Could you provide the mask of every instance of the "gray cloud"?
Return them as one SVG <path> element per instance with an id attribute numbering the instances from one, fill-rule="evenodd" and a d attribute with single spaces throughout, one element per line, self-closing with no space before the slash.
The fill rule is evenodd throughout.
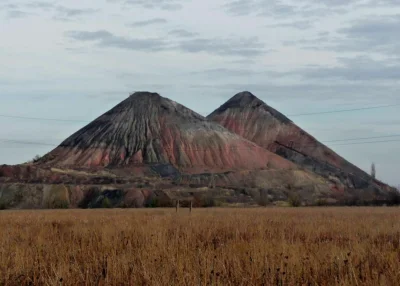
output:
<path id="1" fill-rule="evenodd" d="M 171 10 L 169 11 L 176 10 L 180 10 L 182 7 L 179 0 L 107 0 L 108 2 L 113 3 L 121 3 L 127 5 L 139 6 L 143 8 L 152 9 Z"/>
<path id="2" fill-rule="evenodd" d="M 168 48 L 164 40 L 155 38 L 153 39 L 129 39 L 124 37 L 116 36 L 109 32 L 104 30 L 100 30 L 95 32 L 83 31 L 73 31 L 67 32 L 67 36 L 73 39 L 81 41 L 86 41 L 95 42 L 101 47 L 109 47 L 125 49 L 129 50 L 146 51 L 159 51 Z"/>
<path id="3" fill-rule="evenodd" d="M 247 66 L 254 65 L 256 63 L 256 59 L 252 58 L 244 58 L 240 59 L 234 60 L 227 62 L 227 64 L 236 65 L 249 65 Z M 276 50 L 270 50 L 267 52 L 273 52 Z"/>
<path id="4" fill-rule="evenodd" d="M 197 36 L 199 34 L 192 32 L 188 31 L 184 29 L 176 29 L 172 30 L 167 34 L 172 35 L 178 37 L 185 38 L 189 38 Z"/>
<path id="5" fill-rule="evenodd" d="M 89 41 L 96 42 L 101 47 L 109 47 L 126 49 L 131 50 L 151 51 L 172 50 L 177 50 L 189 53 L 205 53 L 223 56 L 255 57 L 265 53 L 264 46 L 257 38 L 203 38 L 183 39 L 176 42 L 169 42 L 165 39 L 161 38 L 145 39 L 133 39 L 117 36 L 105 30 L 91 32 L 89 31 L 71 31 L 66 34 L 70 38 L 81 41 Z"/>
<path id="6" fill-rule="evenodd" d="M 310 66 L 286 72 L 279 72 L 271 70 L 262 70 L 217 68 L 198 72 L 191 74 L 209 78 L 208 85 L 196 84 L 191 86 L 192 88 L 207 89 L 215 89 L 221 91 L 249 90 L 263 93 L 274 99 L 293 99 L 300 98 L 306 100 L 347 100 L 351 98 L 358 101 L 375 102 L 380 99 L 387 103 L 394 102 L 398 102 L 398 94 L 400 91 L 400 66 L 399 61 L 393 60 L 385 60 L 379 61 L 366 57 L 358 57 L 354 58 L 338 58 L 338 66 L 329 67 L 325 66 Z M 234 77 L 239 77 L 245 81 L 236 83 Z M 253 79 L 253 83 L 246 84 L 246 79 Z M 277 80 L 282 83 L 276 83 Z"/>
<path id="7" fill-rule="evenodd" d="M 295 6 L 285 4 L 278 0 L 271 1 L 259 0 L 233 0 L 235 1 L 230 1 L 223 6 L 228 13 L 235 16 L 241 16 L 254 14 L 259 15 L 272 15 L 276 17 L 289 14 L 293 14 L 295 11 Z"/>
<path id="8" fill-rule="evenodd" d="M 223 56 L 229 55 L 230 56 L 235 56 L 252 57 L 259 56 L 267 52 L 264 48 L 264 44 L 263 44 L 255 37 L 251 38 L 197 38 L 189 40 L 184 40 L 178 44 L 179 49 L 189 53 L 197 53 L 201 52 L 213 54 Z"/>
<path id="9" fill-rule="evenodd" d="M 323 79 L 328 80 L 334 80 L 334 79 L 350 81 L 362 81 L 366 82 L 377 81 L 382 81 L 397 82 L 400 78 L 400 64 L 393 64 L 390 62 L 376 61 L 366 57 L 358 57 L 356 58 L 340 58 L 338 62 L 342 65 L 338 67 L 319 67 L 303 69 L 290 73 L 293 74 L 297 74 L 306 79 L 319 80 Z"/>
<path id="10" fill-rule="evenodd" d="M 326 31 L 322 31 L 318 33 L 318 36 L 321 37 L 328 37 L 330 34 L 330 32 Z"/>
<path id="11" fill-rule="evenodd" d="M 193 72 L 189 73 L 189 75 L 200 76 L 204 76 L 212 78 L 219 77 L 217 78 L 226 77 L 239 77 L 253 75 L 258 74 L 260 73 L 247 69 L 238 69 L 220 68 L 216 68 L 214 69 L 209 69 L 201 71 Z"/>
<path id="12" fill-rule="evenodd" d="M 57 6 L 55 9 L 56 14 L 53 19 L 66 21 L 75 20 L 83 16 L 90 15 L 97 13 L 100 10 L 92 9 L 73 9 L 61 6 Z"/>
<path id="13" fill-rule="evenodd" d="M 338 32 L 344 36 L 345 36 L 343 43 L 336 43 L 336 49 L 341 50 L 346 50 L 369 51 L 373 50 L 381 52 L 399 54 L 400 42 L 398 35 L 400 24 L 400 15 L 393 16 L 383 16 L 372 18 L 364 19 L 354 22 L 349 27 L 340 29 Z"/>
<path id="14" fill-rule="evenodd" d="M 223 6 L 227 13 L 234 16 L 243 16 L 247 15 L 264 16 L 279 18 L 286 17 L 292 19 L 295 17 L 319 18 L 325 15 L 338 13 L 343 11 L 343 6 L 350 5 L 350 1 L 342 0 L 324 0 L 320 1 L 316 4 L 314 0 L 302 0 L 296 1 L 296 4 L 287 3 L 280 0 L 235 0 L 233 1 L 228 1 Z"/>
<path id="15" fill-rule="evenodd" d="M 29 12 L 25 10 L 23 6 L 18 3 L 9 3 L 6 1 L 7 2 L 0 3 L 0 12 L 3 11 L 5 12 L 6 17 L 13 19 L 17 19 L 22 18 L 33 15 L 35 14 Z"/>
<path id="16" fill-rule="evenodd" d="M 99 10 L 91 9 L 72 9 L 60 6 L 56 8 L 58 9 L 57 10 L 60 14 L 65 16 L 66 17 L 74 17 L 88 14 L 92 14 L 98 11 Z"/>
<path id="17" fill-rule="evenodd" d="M 400 15 L 386 15 L 384 16 L 372 16 L 360 19 L 347 23 L 347 26 L 337 30 L 335 33 L 321 32 L 316 36 L 308 38 L 304 38 L 299 40 L 288 40 L 283 42 L 284 45 L 291 46 L 296 46 L 303 49 L 307 49 L 325 51 L 368 53 L 374 52 L 382 54 L 385 57 L 400 57 L 400 39 L 398 36 L 398 30 L 400 26 Z"/>
<path id="18" fill-rule="evenodd" d="M 253 92 L 258 96 L 267 98 L 271 100 L 287 101 L 294 100 L 300 100 L 308 103 L 315 101 L 344 101 L 349 102 L 349 99 L 354 102 L 376 102 L 379 98 L 379 102 L 389 104 L 398 102 L 398 95 L 400 88 L 393 86 L 386 86 L 374 83 L 363 83 L 359 82 L 353 83 L 327 83 L 323 84 L 316 82 L 279 85 L 271 82 L 267 83 L 252 83 L 248 84 L 244 83 L 214 84 L 194 84 L 189 87 L 206 91 L 212 90 L 214 92 L 226 97 L 231 94 L 235 94 L 239 91 L 247 90 Z"/>
<path id="19" fill-rule="evenodd" d="M 320 32 L 315 36 L 298 40 L 286 40 L 282 42 L 283 45 L 288 46 L 298 46 L 302 48 L 302 49 L 315 50 L 327 50 L 332 49 L 333 43 L 337 42 L 341 42 L 343 40 L 342 37 L 334 36 L 330 34 L 332 33 L 324 31 L 326 32 Z"/>
<path id="20" fill-rule="evenodd" d="M 297 69 L 285 72 L 279 72 L 271 70 L 240 68 L 215 68 L 191 73 L 191 75 L 197 75 L 226 80 L 231 77 L 250 77 L 255 79 L 257 75 L 260 80 L 263 76 L 267 79 L 279 79 L 287 81 L 294 77 L 300 80 L 301 84 L 317 82 L 321 84 L 341 84 L 352 85 L 360 83 L 370 84 L 373 83 L 382 86 L 392 86 L 400 89 L 400 63 L 397 59 L 393 59 L 381 61 L 374 60 L 368 57 L 357 57 L 355 58 L 338 58 L 338 65 L 333 67 L 312 65 Z"/>
<path id="21" fill-rule="evenodd" d="M 32 15 L 34 14 L 18 10 L 11 10 L 7 12 L 7 16 L 10 18 L 21 18 Z"/>
<path id="22" fill-rule="evenodd" d="M 39 1 L 28 2 L 30 3 L 18 4 L 14 4 L 16 3 L 2 5 L 1 7 L 5 10 L 8 10 L 7 14 L 11 18 L 20 18 L 32 15 L 38 15 L 41 11 L 54 12 L 53 19 L 67 21 L 76 20 L 84 16 L 93 14 L 98 12 L 98 9 L 83 9 L 69 8 L 61 5 L 57 5 L 53 2 Z"/>
<path id="23" fill-rule="evenodd" d="M 79 19 L 83 16 L 90 15 L 98 12 L 98 9 L 83 9 L 69 8 L 61 5 L 57 5 L 53 2 L 39 1 L 34 1 L 29 3 L 21 4 L 8 4 L 2 7 L 14 10 L 9 11 L 9 15 L 12 17 L 18 17 L 18 18 L 27 16 L 32 15 L 36 15 L 42 11 L 54 12 L 53 19 L 67 21 Z M 29 12 L 34 10 L 34 13 Z M 18 8 L 18 10 L 15 9 Z"/>
<path id="24" fill-rule="evenodd" d="M 120 72 L 115 74 L 115 77 L 122 80 L 127 79 L 129 80 L 141 78 L 153 79 L 158 78 L 164 78 L 165 76 L 165 75 L 154 73 L 136 72 Z M 111 71 L 110 69 L 109 73 L 113 73 L 112 69 Z"/>
<path id="25" fill-rule="evenodd" d="M 400 1 L 396 0 L 369 0 L 368 2 L 360 4 L 360 6 L 377 8 L 378 7 L 393 7 L 400 6 Z"/>
<path id="26" fill-rule="evenodd" d="M 152 25 L 159 24 L 163 24 L 167 23 L 167 20 L 162 18 L 155 18 L 151 19 L 142 21 L 138 21 L 128 25 L 128 26 L 135 27 L 142 27 Z"/>
<path id="27" fill-rule="evenodd" d="M 280 23 L 268 25 L 265 27 L 272 28 L 293 28 L 301 30 L 311 29 L 309 28 L 313 27 L 313 23 L 311 21 L 305 20 L 299 20 L 301 21 L 297 21 L 282 23 Z"/>
<path id="28" fill-rule="evenodd" d="M 249 14 L 253 13 L 257 6 L 254 0 L 250 0 L 246 1 L 242 0 L 233 0 L 235 1 L 230 1 L 224 4 L 223 7 L 228 13 L 237 16 L 249 15 Z"/>
<path id="29" fill-rule="evenodd" d="M 19 5 L 14 3 L 4 3 L 6 4 L 2 4 L 1 3 L 0 8 L 6 10 L 19 9 Z"/>
<path id="30" fill-rule="evenodd" d="M 362 0 L 355 0 L 351 1 L 345 0 L 318 0 L 318 3 L 322 4 L 326 6 L 347 6 L 360 2 L 362 2 Z M 312 0 L 308 2 L 311 2 L 312 4 Z"/>
<path id="31" fill-rule="evenodd" d="M 55 8 L 56 5 L 52 2 L 39 1 L 35 1 L 33 2 L 27 3 L 25 6 L 29 8 L 40 9 L 45 10 L 49 10 Z"/>

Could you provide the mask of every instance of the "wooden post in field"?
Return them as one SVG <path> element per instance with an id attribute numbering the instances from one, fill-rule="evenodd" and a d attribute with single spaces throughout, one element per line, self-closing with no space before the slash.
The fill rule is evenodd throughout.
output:
<path id="1" fill-rule="evenodd" d="M 176 205 L 176 210 L 177 214 L 179 210 L 179 206 L 180 202 L 181 201 L 177 200 Z"/>
<path id="2" fill-rule="evenodd" d="M 190 213 L 192 213 L 193 202 L 191 199 L 190 204 Z"/>

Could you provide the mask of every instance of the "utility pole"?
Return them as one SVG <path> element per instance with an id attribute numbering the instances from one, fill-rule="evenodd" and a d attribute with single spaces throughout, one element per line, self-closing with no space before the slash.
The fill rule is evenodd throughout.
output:
<path id="1" fill-rule="evenodd" d="M 372 163 L 371 168 L 371 177 L 375 179 L 376 179 L 376 168 L 375 163 Z"/>

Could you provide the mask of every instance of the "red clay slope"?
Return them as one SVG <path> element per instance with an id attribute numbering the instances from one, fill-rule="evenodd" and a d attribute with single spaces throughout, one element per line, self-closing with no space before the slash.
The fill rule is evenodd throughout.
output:
<path id="1" fill-rule="evenodd" d="M 191 173 L 206 172 L 219 172 L 244 169 L 257 169 L 269 167 L 279 169 L 297 168 L 294 164 L 233 133 L 216 123 L 207 121 L 204 117 L 177 103 L 155 93 L 139 92 L 133 95 L 68 138 L 58 147 L 45 156 L 39 163 L 45 165 L 76 168 L 85 167 L 130 167 L 144 165 L 167 164 L 175 167 L 182 171 Z"/>
<path id="2" fill-rule="evenodd" d="M 306 167 L 316 173 L 325 177 L 334 176 L 347 186 L 354 188 L 366 188 L 370 186 L 373 179 L 363 171 L 346 160 L 318 141 L 312 136 L 300 128 L 285 116 L 269 106 L 249 92 L 243 92 L 236 95 L 207 117 L 209 119 L 219 123 L 230 130 L 259 145 L 296 163 L 301 166 Z M 381 183 L 374 181 L 374 184 L 382 185 Z"/>

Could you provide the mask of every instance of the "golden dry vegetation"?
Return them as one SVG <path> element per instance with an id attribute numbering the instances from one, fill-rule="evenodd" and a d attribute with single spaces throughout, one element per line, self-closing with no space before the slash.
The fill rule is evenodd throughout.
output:
<path id="1" fill-rule="evenodd" d="M 186 208 L 177 213 L 171 209 L 112 210 L 0 211 L 0 285 L 400 285 L 400 208 L 267 208 L 262 209 L 195 209 L 191 215 Z"/>

